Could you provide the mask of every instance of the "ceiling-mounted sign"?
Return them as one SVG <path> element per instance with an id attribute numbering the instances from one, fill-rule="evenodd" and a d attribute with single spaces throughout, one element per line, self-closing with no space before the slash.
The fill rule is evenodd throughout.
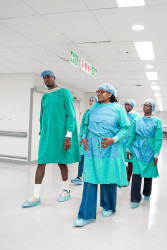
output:
<path id="1" fill-rule="evenodd" d="M 79 64 L 78 59 L 78 55 L 76 54 L 72 51 L 70 51 L 70 61 L 74 66 L 78 67 Z"/>
<path id="2" fill-rule="evenodd" d="M 92 76 L 92 77 L 97 78 L 97 69 L 92 66 L 91 65 L 90 63 L 85 60 L 86 59 L 81 58 L 80 64 L 81 68 L 81 70 Z M 79 66 L 79 56 L 75 53 L 76 52 L 70 51 L 70 63 L 77 67 Z"/>
<path id="3" fill-rule="evenodd" d="M 91 73 L 91 67 L 90 62 L 89 64 L 86 60 L 82 59 L 81 60 L 81 70 L 82 70 L 88 74 L 90 75 Z"/>
<path id="4" fill-rule="evenodd" d="M 92 74 L 91 75 L 96 78 L 97 78 L 97 68 L 96 70 L 93 66 L 92 68 Z"/>

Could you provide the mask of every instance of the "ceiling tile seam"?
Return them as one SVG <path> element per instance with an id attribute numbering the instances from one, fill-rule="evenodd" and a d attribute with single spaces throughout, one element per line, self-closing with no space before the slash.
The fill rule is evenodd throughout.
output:
<path id="1" fill-rule="evenodd" d="M 1 24 L 5 27 L 19 35 L 26 39 L 30 42 L 34 43 L 34 46 L 36 44 L 37 46 L 37 43 L 26 37 L 26 36 L 12 28 L 2 21 L 0 21 Z"/>
<path id="2" fill-rule="evenodd" d="M 14 32 L 19 35 L 20 35 L 25 38 L 29 41 L 33 43 L 35 44 L 33 45 L 39 45 L 39 44 L 33 41 L 26 36 L 12 28 L 2 21 L 0 19 L 0 22 L 3 26 L 8 28 L 10 30 Z M 49 25 L 54 27 L 54 28 L 56 27 L 48 22 L 47 21 L 46 19 L 42 18 L 45 22 L 46 23 Z M 58 30 L 59 33 L 65 37 L 66 37 L 69 41 L 74 42 L 71 40 L 67 37 L 61 32 Z"/>
<path id="3" fill-rule="evenodd" d="M 36 16 L 51 15 L 59 15 L 69 13 L 78 13 L 83 12 L 94 11 L 115 9 L 118 7 L 109 8 L 105 8 L 93 9 L 86 7 L 89 9 L 87 10 L 78 10 L 70 11 L 54 12 L 50 12 L 42 14 L 37 12 L 36 10 L 31 7 L 26 3 L 31 9 L 37 13 L 37 14 L 26 15 L 24 16 L 18 16 L 20 17 L 16 16 L 17 17 L 13 16 L 4 18 L 5 17 L 1 18 L 0 16 L 0 20 L 14 19 L 21 18 L 32 17 Z M 167 4 L 158 4 L 154 5 L 148 4 L 150 5 L 143 6 L 131 7 L 131 9 L 134 8 L 144 8 L 148 7 L 152 6 L 150 7 L 162 6 L 166 6 Z"/>
<path id="4" fill-rule="evenodd" d="M 88 58 L 87 52 L 86 54 L 84 50 L 80 48 L 79 46 L 77 46 L 79 51 L 79 50 L 84 53 L 83 54 L 85 54 L 85 55 Z M 65 59 L 65 58 L 63 58 L 64 61 L 69 62 L 70 61 L 70 59 Z M 47 49 L 49 52 L 54 53 L 52 50 Z M 81 58 L 79 57 L 79 59 L 78 59 L 79 62 L 81 61 Z M 75 45 L 74 42 L 70 44 Z M 42 45 L 44 47 L 49 45 Z M 70 57 L 70 50 L 69 50 L 69 57 Z M 59 44 L 62 45 L 62 46 L 66 44 Z M 57 55 L 57 56 L 59 56 Z M 50 45 L 50 44 L 49 44 Z M 55 44 L 54 44 L 55 45 Z M 69 45 L 69 44 L 68 44 Z M 80 55 L 79 55 L 80 56 Z M 61 57 L 60 57 L 61 58 Z"/>
<path id="5" fill-rule="evenodd" d="M 56 26 L 48 21 L 48 20 L 45 19 L 45 16 L 43 16 L 43 19 L 44 21 L 55 29 L 55 27 L 57 31 L 72 43 L 69 44 L 78 45 L 76 42 L 75 44 L 73 40 L 72 40 L 66 35 L 60 31 L 57 27 L 58 26 Z M 79 50 L 83 51 L 83 52 L 87 58 L 90 58 L 89 54 L 88 56 L 87 54 L 82 48 L 78 47 Z M 70 60 L 65 60 L 68 61 Z"/>
<path id="6" fill-rule="evenodd" d="M 92 11 L 93 10 L 90 10 L 88 6 L 85 2 L 86 1 L 82 0 L 83 3 L 88 10 L 88 11 L 98 25 L 109 41 L 110 39 L 110 37 L 109 36 L 100 23 L 97 19 Z"/>
<path id="7" fill-rule="evenodd" d="M 99 41 L 94 41 L 80 42 L 76 42 L 73 44 L 79 44 L 77 45 L 82 44 L 80 45 L 85 44 L 96 44 L 100 43 L 98 44 L 103 43 L 110 43 L 114 44 L 115 42 L 115 44 L 120 43 L 129 43 L 138 42 L 135 40 L 128 40 L 124 41 L 120 40 L 119 42 L 119 40 L 115 41 L 116 40 L 112 41 L 111 39 L 107 40 Z M 153 42 L 167 42 L 167 40 L 150 40 Z"/>
<path id="8" fill-rule="evenodd" d="M 22 16 L 18 16 L 4 17 L 0 17 L 0 22 L 1 20 L 4 21 L 2 20 L 6 21 L 4 20 L 17 19 L 30 17 L 35 17 L 40 15 L 34 14 L 30 14 L 28 15 Z"/>
<path id="9" fill-rule="evenodd" d="M 22 0 L 26 6 L 30 8 L 32 10 L 38 15 L 39 13 L 29 4 L 24 0 Z"/>
<path id="10" fill-rule="evenodd" d="M 49 25 L 55 29 L 56 29 L 56 31 L 60 33 L 60 35 L 64 36 L 64 37 L 70 41 L 70 43 L 74 44 L 72 43 L 75 43 L 66 35 L 60 30 L 59 30 L 57 26 L 51 23 L 46 19 L 45 15 L 42 15 L 42 19 Z"/>

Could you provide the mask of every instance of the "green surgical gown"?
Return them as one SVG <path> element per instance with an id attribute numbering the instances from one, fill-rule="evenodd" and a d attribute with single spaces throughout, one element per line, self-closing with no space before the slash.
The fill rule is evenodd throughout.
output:
<path id="1" fill-rule="evenodd" d="M 80 162 L 79 146 L 77 126 L 76 119 L 73 102 L 73 98 L 71 94 L 67 89 L 63 88 L 56 87 L 43 95 L 41 102 L 40 123 L 40 138 L 38 156 L 38 164 L 56 163 L 67 164 L 76 162 Z M 72 133 L 71 143 L 71 147 L 68 151 L 64 149 L 63 145 L 67 131 L 73 132 Z"/>

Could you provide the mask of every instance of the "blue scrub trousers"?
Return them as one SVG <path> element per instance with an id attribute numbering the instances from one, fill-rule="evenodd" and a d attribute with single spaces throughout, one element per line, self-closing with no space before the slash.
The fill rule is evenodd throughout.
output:
<path id="1" fill-rule="evenodd" d="M 141 200 L 142 199 L 141 190 L 142 177 L 141 176 L 137 174 L 133 174 L 132 180 L 131 193 L 131 202 L 135 202 L 139 203 Z M 144 196 L 149 196 L 151 195 L 152 187 L 152 178 L 144 178 L 144 182 L 143 193 Z"/>
<path id="2" fill-rule="evenodd" d="M 98 185 L 96 184 L 86 183 L 85 181 L 84 185 L 82 199 L 78 215 L 78 218 L 81 218 L 87 220 L 91 219 L 95 220 L 96 218 L 97 198 L 97 189 Z M 117 188 L 116 184 L 100 184 L 100 206 L 104 208 L 106 211 L 111 210 L 112 210 L 114 214 L 116 211 Z"/>
<path id="3" fill-rule="evenodd" d="M 78 177 L 82 177 L 83 171 L 84 159 L 84 155 L 81 155 L 80 157 L 80 161 L 78 167 Z"/>

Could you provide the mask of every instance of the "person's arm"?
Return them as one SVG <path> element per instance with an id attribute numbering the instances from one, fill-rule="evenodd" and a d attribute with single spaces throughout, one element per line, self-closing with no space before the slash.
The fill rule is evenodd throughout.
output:
<path id="1" fill-rule="evenodd" d="M 127 117 L 127 115 L 123 107 L 121 106 L 120 105 L 118 112 L 117 110 L 119 122 L 119 132 L 113 137 L 114 143 L 120 141 L 124 138 L 129 136 L 130 130 L 130 123 Z"/>
<path id="2" fill-rule="evenodd" d="M 86 116 L 88 111 L 87 109 L 85 113 L 84 113 L 80 127 L 79 139 L 81 142 L 82 138 L 84 129 Z"/>
<path id="3" fill-rule="evenodd" d="M 65 107 L 66 117 L 66 133 L 70 132 L 72 133 L 68 133 L 72 135 L 73 132 L 76 125 L 76 117 L 74 107 L 74 102 L 72 94 L 66 89 L 63 89 L 64 106 Z"/>
<path id="4" fill-rule="evenodd" d="M 130 123 L 128 117 L 127 119 L 127 115 L 124 109 L 121 105 L 115 107 L 118 118 L 118 120 L 119 132 L 113 137 L 103 137 L 104 141 L 102 141 L 101 146 L 103 148 L 104 148 L 110 145 L 111 144 L 115 143 L 122 140 L 123 138 L 128 137 L 130 130 Z"/>
<path id="5" fill-rule="evenodd" d="M 91 108 L 90 109 L 86 114 L 84 126 L 83 130 L 82 141 L 84 146 L 84 150 L 86 151 L 90 150 L 89 149 L 87 145 L 88 144 L 87 137 L 88 133 L 89 119 Z"/>
<path id="6" fill-rule="evenodd" d="M 157 164 L 158 158 L 162 144 L 163 133 L 162 130 L 162 124 L 160 120 L 158 119 L 156 122 L 155 130 L 154 139 L 154 156 L 153 165 Z"/>
<path id="7" fill-rule="evenodd" d="M 43 94 L 41 101 L 40 117 L 39 119 L 40 125 L 40 130 L 39 135 L 41 135 L 42 129 L 42 125 L 43 111 L 43 104 L 44 96 Z"/>
<path id="8" fill-rule="evenodd" d="M 135 141 L 136 133 L 136 122 L 138 118 L 138 116 L 135 120 L 134 118 L 133 124 L 131 126 L 129 137 L 126 147 L 126 151 L 129 152 L 130 152 L 130 150 L 132 146 L 134 139 Z"/>
<path id="9" fill-rule="evenodd" d="M 63 89 L 64 106 L 65 107 L 66 117 L 66 137 L 64 143 L 64 149 L 69 150 L 71 146 L 71 142 L 72 134 L 75 128 L 76 124 L 76 117 L 74 107 L 74 103 L 72 95 L 67 89 Z"/>

